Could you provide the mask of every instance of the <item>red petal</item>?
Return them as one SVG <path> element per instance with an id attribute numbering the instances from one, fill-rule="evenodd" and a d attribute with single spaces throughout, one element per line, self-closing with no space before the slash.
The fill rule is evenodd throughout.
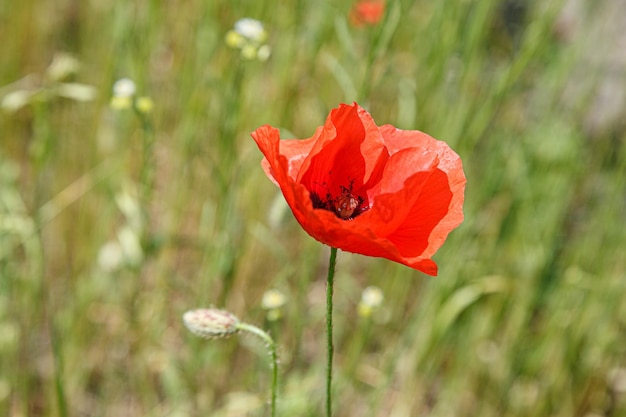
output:
<path id="1" fill-rule="evenodd" d="M 403 149 L 415 147 L 422 147 L 431 149 L 439 147 L 441 143 L 446 146 L 445 142 L 438 141 L 429 135 L 420 131 L 414 130 L 402 130 L 388 124 L 379 127 L 379 130 L 384 139 L 385 145 L 391 155 Z"/>
<path id="2" fill-rule="evenodd" d="M 303 164 L 321 135 L 322 128 L 318 128 L 313 136 L 307 139 L 302 139 L 280 140 L 279 150 L 280 148 L 280 154 L 285 156 L 288 160 L 289 164 L 288 168 L 289 176 L 295 181 L 297 178 Z"/>
<path id="3" fill-rule="evenodd" d="M 266 174 L 272 181 L 278 185 L 282 179 L 283 175 L 286 173 L 287 159 L 280 155 L 278 144 L 280 140 L 279 130 L 268 125 L 263 125 L 250 134 L 265 157 L 262 162 L 262 166 Z"/>
<path id="4" fill-rule="evenodd" d="M 298 147 L 297 141 L 280 141 L 279 130 L 266 125 L 254 131 L 251 135 L 265 157 L 262 164 L 266 173 L 280 188 L 295 217 L 305 230 L 310 233 L 308 222 L 314 212 L 309 194 L 306 188 L 300 184 L 296 183 L 290 174 L 289 166 L 296 166 L 301 158 Z M 284 148 L 289 156 L 290 155 L 295 162 L 291 163 L 285 156 L 280 153 Z M 286 148 L 281 147 L 282 142 L 287 142 Z M 308 145 L 305 142 L 303 149 Z"/>
<path id="5" fill-rule="evenodd" d="M 410 210 L 410 214 L 394 234 L 389 236 L 398 246 L 405 256 L 411 256 L 410 252 L 419 253 L 421 257 L 431 257 L 444 242 L 448 234 L 463 221 L 462 207 L 464 199 L 464 189 L 466 181 L 460 157 L 445 143 L 420 132 L 400 130 L 390 125 L 384 125 L 380 130 L 390 151 L 401 149 L 413 143 L 419 142 L 437 154 L 438 163 L 435 170 L 421 190 L 420 195 Z M 410 237 L 412 233 L 416 236 L 422 236 L 428 234 L 428 244 L 425 248 L 423 242 L 419 243 L 411 250 Z"/>
<path id="6" fill-rule="evenodd" d="M 386 237 L 397 246 L 401 254 L 406 257 L 414 257 L 423 255 L 430 242 L 431 236 L 434 229 L 447 213 L 449 205 L 452 199 L 452 193 L 449 187 L 447 175 L 440 170 L 436 170 L 427 176 L 426 182 L 420 184 L 420 192 L 403 221 L 396 230 Z"/>
<path id="7" fill-rule="evenodd" d="M 385 167 L 381 181 L 372 192 L 376 194 L 373 199 L 373 203 L 371 211 L 371 221 L 376 229 L 377 234 L 386 237 L 398 229 L 410 213 L 421 192 L 422 188 L 437 165 L 438 161 L 437 154 L 427 149 L 419 148 L 408 148 L 396 153 L 390 157 Z"/>
<path id="8" fill-rule="evenodd" d="M 348 187 L 352 185 L 355 194 L 359 194 L 365 183 L 368 187 L 371 182 L 378 181 L 387 158 L 387 153 L 381 136 L 372 118 L 368 113 L 356 104 L 350 105 L 343 105 L 331 112 L 310 154 L 302 165 L 298 182 L 302 183 L 308 189 L 322 195 L 329 193 L 336 196 L 341 193 L 341 187 Z"/>

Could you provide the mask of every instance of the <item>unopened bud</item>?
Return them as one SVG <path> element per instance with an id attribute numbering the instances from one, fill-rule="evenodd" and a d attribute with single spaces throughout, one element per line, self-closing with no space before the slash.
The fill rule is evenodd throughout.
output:
<path id="1" fill-rule="evenodd" d="M 188 311 L 183 315 L 183 321 L 187 328 L 193 333 L 204 338 L 214 338 L 227 337 L 235 333 L 239 330 L 238 326 L 241 321 L 233 314 L 224 310 L 211 308 L 207 309 L 199 309 Z"/>

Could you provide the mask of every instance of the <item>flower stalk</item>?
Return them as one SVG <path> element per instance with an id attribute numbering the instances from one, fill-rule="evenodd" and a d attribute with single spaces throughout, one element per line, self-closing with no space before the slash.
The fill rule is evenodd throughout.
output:
<path id="1" fill-rule="evenodd" d="M 268 333 L 253 325 L 241 322 L 235 326 L 240 330 L 249 332 L 261 338 L 265 343 L 270 355 L 272 373 L 271 392 L 271 417 L 275 417 L 276 411 L 278 376 L 278 362 L 275 342 Z"/>
<path id="2" fill-rule="evenodd" d="M 327 361 L 326 384 L 326 413 L 327 417 L 332 416 L 332 378 L 333 358 L 334 350 L 332 334 L 333 328 L 333 293 L 335 266 L 336 264 L 337 248 L 331 247 L 329 261 L 327 280 L 326 299 L 327 303 L 326 318 L 327 348 Z"/>

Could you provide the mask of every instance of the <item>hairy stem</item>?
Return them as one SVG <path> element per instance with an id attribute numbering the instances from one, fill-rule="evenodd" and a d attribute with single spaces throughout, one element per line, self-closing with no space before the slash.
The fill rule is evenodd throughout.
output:
<path id="1" fill-rule="evenodd" d="M 272 377 L 271 400 L 271 417 L 275 417 L 276 413 L 277 388 L 278 372 L 278 365 L 276 349 L 276 345 L 273 339 L 269 335 L 268 333 L 253 325 L 246 323 L 238 323 L 237 326 L 240 330 L 246 331 L 255 335 L 262 339 L 266 345 L 271 358 Z"/>
<path id="2" fill-rule="evenodd" d="M 332 413 L 332 400 L 331 396 L 332 380 L 332 375 L 333 355 L 334 351 L 332 333 L 333 323 L 332 319 L 333 309 L 333 303 L 332 299 L 333 295 L 333 289 L 335 268 L 337 252 L 337 248 L 331 248 L 328 269 L 326 297 L 327 301 L 326 323 L 327 339 L 327 351 L 328 355 L 327 360 L 326 387 L 326 413 L 327 417 L 330 417 Z"/>

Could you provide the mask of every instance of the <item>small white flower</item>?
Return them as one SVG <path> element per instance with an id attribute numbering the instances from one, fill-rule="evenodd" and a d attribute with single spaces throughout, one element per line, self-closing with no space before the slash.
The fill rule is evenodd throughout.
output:
<path id="1" fill-rule="evenodd" d="M 237 21 L 234 25 L 234 30 L 241 35 L 250 40 L 255 41 L 260 43 L 264 41 L 266 37 L 266 33 L 262 23 L 260 21 L 250 18 L 242 18 Z"/>
<path id="2" fill-rule="evenodd" d="M 31 99 L 38 91 L 36 90 L 18 90 L 16 91 L 10 92 L 4 96 L 0 102 L 0 108 L 8 112 L 15 112 L 30 103 Z"/>
<path id="3" fill-rule="evenodd" d="M 286 304 L 286 297 L 281 291 L 274 289 L 270 289 L 264 293 L 261 304 L 264 309 L 274 309 L 282 307 Z"/>
<path id="4" fill-rule="evenodd" d="M 81 102 L 91 101 L 96 97 L 97 91 L 95 87 L 81 83 L 69 82 L 60 82 L 64 79 L 78 71 L 80 63 L 70 55 L 62 53 L 56 53 L 52 62 L 42 75 L 30 74 L 17 81 L 0 88 L 0 92 L 9 91 L 0 96 L 0 109 L 9 112 L 15 112 L 27 105 L 39 102 L 48 102 L 57 97 L 62 97 Z"/>
<path id="5" fill-rule="evenodd" d="M 143 260 L 143 251 L 141 246 L 140 237 L 136 234 L 134 230 L 127 226 L 125 226 L 118 231 L 118 239 L 122 249 L 124 257 L 127 263 L 132 266 L 138 266 Z"/>
<path id="6" fill-rule="evenodd" d="M 98 255 L 98 264 L 102 270 L 108 272 L 112 272 L 120 268 L 123 262 L 124 255 L 123 250 L 121 246 L 118 241 L 113 240 L 108 242 L 100 248 Z"/>
<path id="7" fill-rule="evenodd" d="M 136 90 L 136 85 L 131 79 L 127 78 L 123 78 L 115 82 L 113 86 L 113 95 L 116 97 L 131 97 L 135 94 Z"/>
<path id="8" fill-rule="evenodd" d="M 129 226 L 136 232 L 141 232 L 143 228 L 143 216 L 140 204 L 136 196 L 137 192 L 132 185 L 127 184 L 122 191 L 115 195 L 115 201 L 118 207 L 125 217 Z"/>
<path id="9" fill-rule="evenodd" d="M 248 60 L 252 60 L 256 58 L 257 56 L 257 47 L 251 44 L 245 44 L 241 49 L 241 55 L 244 59 Z"/>
<path id="10" fill-rule="evenodd" d="M 380 288 L 373 286 L 368 286 L 363 290 L 360 301 L 358 305 L 358 313 L 363 317 L 370 317 L 374 311 L 380 308 L 383 302 L 384 298 L 383 292 Z"/>
<path id="11" fill-rule="evenodd" d="M 239 33 L 234 30 L 231 30 L 227 32 L 225 40 L 226 43 L 229 47 L 237 49 L 241 48 L 246 42 L 246 39 Z"/>
<path id="12" fill-rule="evenodd" d="M 57 93 L 59 96 L 75 100 L 76 101 L 84 102 L 94 100 L 97 94 L 97 90 L 93 86 L 77 83 L 59 83 L 57 86 Z"/>
<path id="13" fill-rule="evenodd" d="M 384 295 L 381 289 L 375 286 L 367 286 L 363 291 L 361 298 L 361 302 L 370 306 L 374 308 L 381 306 L 384 299 Z"/>
<path id="14" fill-rule="evenodd" d="M 71 55 L 67 53 L 60 52 L 54 54 L 53 60 L 46 70 L 46 74 L 49 79 L 53 81 L 60 81 L 73 74 L 77 73 L 80 68 L 80 62 Z"/>
<path id="15" fill-rule="evenodd" d="M 144 114 L 150 114 L 154 107 L 154 103 L 151 98 L 147 97 L 139 97 L 136 103 L 136 107 L 138 111 Z"/>
<path id="16" fill-rule="evenodd" d="M 281 318 L 283 314 L 282 308 L 286 303 L 287 299 L 285 295 L 281 291 L 274 289 L 270 289 L 264 293 L 261 304 L 263 309 L 267 310 L 266 316 L 267 320 L 271 321 L 275 321 Z"/>
<path id="17" fill-rule="evenodd" d="M 265 45 L 260 46 L 257 52 L 257 59 L 259 59 L 259 61 L 264 62 L 268 60 L 271 54 L 271 48 L 269 45 L 265 44 Z"/>

